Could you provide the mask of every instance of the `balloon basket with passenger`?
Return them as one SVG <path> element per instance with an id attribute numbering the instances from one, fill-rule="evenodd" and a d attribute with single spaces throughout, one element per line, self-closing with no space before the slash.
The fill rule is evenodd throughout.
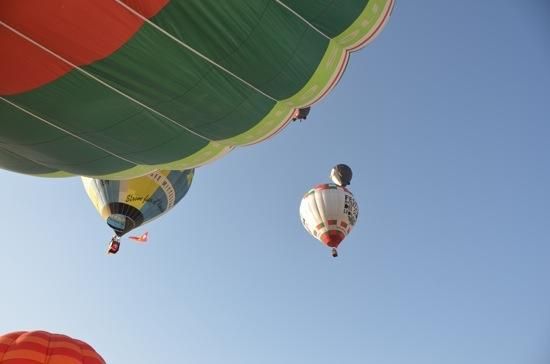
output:
<path id="1" fill-rule="evenodd" d="M 107 254 L 117 254 L 120 248 L 120 237 L 116 235 L 114 235 L 111 239 L 111 240 L 108 246 Z"/>

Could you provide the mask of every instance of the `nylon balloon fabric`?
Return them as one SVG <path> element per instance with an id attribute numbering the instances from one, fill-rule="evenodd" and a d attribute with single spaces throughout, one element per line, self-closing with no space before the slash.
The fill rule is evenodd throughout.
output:
<path id="1" fill-rule="evenodd" d="M 194 168 L 216 160 L 236 147 L 258 143 L 273 136 L 288 124 L 297 109 L 308 107 L 327 95 L 343 74 L 350 54 L 375 38 L 389 19 L 394 0 L 348 0 L 341 2 L 310 0 L 92 0 L 5 0 L 0 3 L 0 46 L 4 51 L 0 60 L 0 168 L 33 175 L 56 177 L 79 175 L 105 179 L 126 179 L 144 175 L 158 169 L 179 170 Z"/>
<path id="2" fill-rule="evenodd" d="M 300 218 L 305 229 L 314 237 L 325 245 L 332 248 L 337 248 L 350 232 L 357 221 L 359 211 L 357 203 L 354 198 L 352 193 L 347 189 L 332 183 L 319 185 L 308 191 L 302 199 L 300 206 Z"/>
<path id="3" fill-rule="evenodd" d="M 104 359 L 89 345 L 82 341 L 71 338 L 65 335 L 51 333 L 44 331 L 20 331 L 10 333 L 0 336 L 0 364 L 105 364 Z"/>

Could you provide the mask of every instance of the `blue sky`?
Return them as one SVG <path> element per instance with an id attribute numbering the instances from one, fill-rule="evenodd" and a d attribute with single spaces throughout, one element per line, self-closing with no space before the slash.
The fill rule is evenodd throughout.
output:
<path id="1" fill-rule="evenodd" d="M 267 143 L 237 150 L 219 161 L 199 169 L 189 194 L 172 212 L 139 231 L 150 231 L 150 245 L 124 244 L 118 256 L 103 255 L 110 233 L 85 195 L 79 179 L 41 179 L 0 171 L 3 195 L 0 312 L 0 333 L 31 328 L 64 333 L 88 341 L 110 364 L 143 363 L 246 364 L 301 363 L 544 364 L 550 360 L 549 226 L 550 149 L 550 5 L 542 0 L 486 2 L 426 1 L 399 1 L 387 27 L 372 44 L 352 55 L 348 70 L 333 92 L 313 109 L 307 121 L 293 124 Z M 303 230 L 297 212 L 302 194 L 317 183 L 327 181 L 330 168 L 341 161 L 354 167 L 353 191 L 360 206 L 359 223 L 341 247 L 338 259 Z"/>

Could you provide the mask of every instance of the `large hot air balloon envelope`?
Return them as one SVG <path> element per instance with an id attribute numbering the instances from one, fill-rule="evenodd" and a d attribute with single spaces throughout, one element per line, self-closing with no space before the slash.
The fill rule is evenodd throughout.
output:
<path id="1" fill-rule="evenodd" d="M 121 236 L 134 229 L 158 217 L 167 212 L 185 196 L 191 185 L 194 174 L 194 170 L 175 171 L 161 170 L 137 178 L 126 180 L 105 180 L 82 177 L 84 188 L 99 214 L 114 231 L 117 236 Z"/>
<path id="2" fill-rule="evenodd" d="M 74 339 L 64 335 L 50 333 L 43 331 L 21 331 L 7 334 L 0 336 L 0 364 L 102 364 L 106 363 L 99 354 L 89 345 L 82 341 Z"/>
<path id="3" fill-rule="evenodd" d="M 350 53 L 377 37 L 390 15 L 394 0 L 350 0 L 342 1 L 298 0 L 47 0 L 2 0 L 0 6 L 0 168 L 40 176 L 82 175 L 106 179 L 122 179 L 140 176 L 158 169 L 187 169 L 208 163 L 238 146 L 252 144 L 273 136 L 287 124 L 297 109 L 308 107 L 326 95 L 343 74 Z"/>
<path id="4" fill-rule="evenodd" d="M 359 211 L 358 206 L 351 192 L 346 188 L 332 183 L 319 185 L 309 190 L 302 199 L 299 210 L 302 223 L 305 229 L 314 237 L 320 241 L 325 245 L 332 248 L 333 256 L 337 256 L 336 249 L 351 231 L 357 220 Z"/>

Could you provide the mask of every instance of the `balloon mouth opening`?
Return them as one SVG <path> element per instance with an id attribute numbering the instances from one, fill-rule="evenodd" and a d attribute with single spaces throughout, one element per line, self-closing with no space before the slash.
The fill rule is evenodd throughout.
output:
<path id="1" fill-rule="evenodd" d="M 344 233 L 338 230 L 330 230 L 320 235 L 320 239 L 323 243 L 329 247 L 333 248 L 337 248 L 338 246 L 342 241 L 345 237 Z"/>
<path id="2" fill-rule="evenodd" d="M 142 212 L 138 209 L 128 204 L 119 202 L 112 202 L 107 205 L 104 208 L 103 214 L 108 216 L 106 220 L 107 225 L 112 228 L 117 235 L 121 236 L 141 225 L 145 220 Z"/>
<path id="3" fill-rule="evenodd" d="M 108 226 L 112 228 L 117 235 L 120 236 L 129 231 L 135 228 L 137 224 L 133 219 L 128 216 L 121 214 L 112 214 L 107 218 L 107 222 Z"/>

